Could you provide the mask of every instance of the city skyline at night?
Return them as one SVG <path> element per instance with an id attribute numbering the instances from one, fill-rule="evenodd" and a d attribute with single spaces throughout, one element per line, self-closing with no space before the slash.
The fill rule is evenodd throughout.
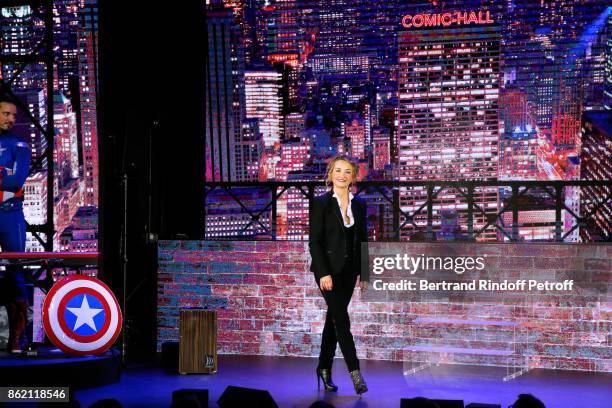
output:
<path id="1" fill-rule="evenodd" d="M 399 0 L 373 4 L 363 1 L 278 0 L 274 1 L 210 1 L 208 12 L 229 11 L 233 14 L 233 35 L 225 37 L 225 46 L 231 49 L 233 83 L 232 123 L 242 123 L 239 129 L 248 130 L 253 149 L 249 159 L 234 162 L 262 181 L 322 180 L 321 167 L 335 154 L 345 154 L 357 162 L 366 180 L 490 180 L 579 180 L 584 113 L 609 108 L 611 9 L 602 2 L 561 0 L 539 4 L 525 1 L 489 2 L 470 0 L 408 2 Z M 526 209 L 520 218 L 529 220 L 519 234 L 526 239 L 552 239 L 549 215 L 544 207 L 533 213 Z M 504 207 L 509 193 L 502 187 L 477 191 L 476 203 L 492 215 Z M 466 204 L 449 191 L 440 195 L 434 209 L 434 229 L 438 231 L 440 211 L 453 210 L 464 223 Z M 278 208 L 277 225 L 306 225 L 307 213 L 292 206 L 291 216 L 285 205 Z M 424 203 L 425 191 L 415 195 L 402 189 L 401 211 L 412 212 Z M 283 153 L 286 141 L 296 139 L 309 146 L 308 155 L 297 160 Z M 566 207 L 580 213 L 580 189 L 566 188 L 564 200 Z M 305 239 L 304 232 L 293 234 L 285 227 L 276 238 Z M 274 76 L 277 86 L 273 92 L 272 81 L 252 80 L 257 73 Z M 570 212 L 563 209 L 564 232 L 572 229 Z M 536 189 L 525 196 L 540 203 L 543 193 Z M 492 229 L 483 234 L 484 239 L 503 239 Z M 234 177 L 206 181 L 245 181 L 250 179 Z M 233 132 L 235 142 L 242 141 L 242 132 Z M 578 241 L 578 233 L 571 233 L 565 240 Z M 539 233 L 526 225 L 540 225 L 544 225 Z M 485 225 L 487 216 L 477 221 L 476 226 Z M 285 194 L 297 198 L 291 189 Z M 236 144 L 236 157 L 241 154 Z"/>
<path id="2" fill-rule="evenodd" d="M 556 0 L 543 5 L 521 0 L 489 2 L 470 0 L 408 2 L 395 0 L 379 3 L 339 0 L 218 0 L 206 2 L 207 51 L 204 152 L 206 181 L 320 181 L 327 160 L 337 154 L 345 154 L 357 162 L 362 180 L 440 180 L 582 180 L 582 156 L 586 112 L 610 109 L 612 90 L 612 15 L 603 1 Z M 63 0 L 54 2 L 54 28 L 56 47 L 54 75 L 55 166 L 54 173 L 54 249 L 91 247 L 79 243 L 78 225 L 88 225 L 98 207 L 97 58 L 97 8 L 95 0 Z M 29 224 L 37 225 L 46 221 L 46 159 L 41 158 L 48 145 L 43 133 L 21 111 L 15 131 L 30 141 L 36 166 L 27 182 L 25 206 Z M 42 38 L 41 17 L 28 6 L 2 8 L 0 38 L 3 55 L 27 55 Z M 46 74 L 42 63 L 31 63 L 18 75 L 11 88 L 44 127 L 47 119 Z M 275 221 L 280 239 L 307 239 L 307 198 L 293 187 L 280 196 Z M 454 58 L 465 45 L 464 35 L 496 27 L 495 37 L 473 46 L 495 51 L 496 64 L 487 67 L 474 55 L 462 62 Z M 545 240 L 552 237 L 545 192 L 533 191 L 527 194 L 534 203 L 520 218 L 542 214 L 543 233 L 525 230 L 523 235 Z M 404 43 L 430 54 L 426 38 L 444 35 L 449 45 L 441 53 L 409 64 Z M 509 196 L 506 188 L 479 191 L 476 202 L 492 214 L 505 206 Z M 440 210 L 454 210 L 464 223 L 465 202 L 441 195 L 435 208 L 434 227 L 438 231 Z M 580 189 L 564 189 L 564 204 L 578 215 L 585 200 Z M 407 202 L 406 189 L 400 196 L 400 209 L 409 213 L 423 204 L 415 194 Z M 482 105 L 459 115 L 460 99 L 464 97 Z M 385 225 L 390 215 L 387 210 L 370 215 L 373 225 Z M 432 73 L 439 67 L 454 85 L 439 85 Z M 9 79 L 17 65 L 1 61 L 2 78 Z M 41 243 L 28 233 L 28 251 L 42 251 Z M 238 228 L 227 234 L 217 227 L 215 237 L 242 236 Z M 569 211 L 563 210 L 564 232 L 573 226 Z M 215 223 L 223 223 L 222 205 L 216 209 Z M 573 241 L 592 235 L 575 233 L 565 239 Z M 491 229 L 487 239 L 504 239 Z M 409 239 L 412 229 L 402 230 L 402 239 Z M 419 109 L 418 103 L 439 105 Z M 463 124 L 473 127 L 460 135 Z M 98 236 L 95 227 L 86 236 Z M 424 76 L 423 63 L 431 72 Z M 84 213 L 88 222 L 79 222 Z M 412 105 L 405 98 L 411 93 Z"/>
<path id="3" fill-rule="evenodd" d="M 32 168 L 24 187 L 24 216 L 30 225 L 43 225 L 48 219 L 47 198 L 49 189 L 47 183 L 48 156 L 44 152 L 49 148 L 44 130 L 50 114 L 54 120 L 53 173 L 53 238 L 41 233 L 42 240 L 52 240 L 54 251 L 67 251 L 90 252 L 97 251 L 98 243 L 99 168 L 97 126 L 97 42 L 98 28 L 96 0 L 55 0 L 53 4 L 54 56 L 53 73 L 53 95 L 48 95 L 46 67 L 43 62 L 31 62 L 22 67 L 20 63 L 11 61 L 0 61 L 1 79 L 11 86 L 11 92 L 29 112 L 19 109 L 14 131 L 28 140 L 32 149 Z M 17 58 L 40 53 L 44 37 L 44 24 L 40 10 L 27 5 L 0 8 L 0 48 L 4 57 Z M 26 252 L 44 251 L 44 245 L 32 233 L 27 232 Z M 48 98 L 53 100 L 53 112 L 47 112 Z M 40 124 L 39 128 L 32 118 Z"/>

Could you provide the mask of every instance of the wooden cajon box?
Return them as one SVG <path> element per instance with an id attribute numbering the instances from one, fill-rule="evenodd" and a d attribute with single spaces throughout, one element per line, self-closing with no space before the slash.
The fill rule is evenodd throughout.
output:
<path id="1" fill-rule="evenodd" d="M 217 314 L 215 310 L 195 309 L 182 309 L 180 313 L 179 369 L 179 373 L 183 374 L 200 373 L 215 373 L 217 369 Z"/>

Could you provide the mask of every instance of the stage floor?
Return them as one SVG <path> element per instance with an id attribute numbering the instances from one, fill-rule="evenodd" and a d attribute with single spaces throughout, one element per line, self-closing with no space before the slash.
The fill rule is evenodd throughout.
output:
<path id="1" fill-rule="evenodd" d="M 218 373 L 210 375 L 182 375 L 167 372 L 160 368 L 128 367 L 123 373 L 119 383 L 92 389 L 78 390 L 75 394 L 82 407 L 87 407 L 100 398 L 115 398 L 122 402 L 124 407 L 170 407 L 172 390 L 183 388 L 204 388 L 209 390 L 210 407 L 217 407 L 216 401 L 228 385 L 268 390 L 281 408 L 288 407 L 307 408 L 314 400 L 323 399 L 333 404 L 337 408 L 398 408 L 401 399 L 419 396 L 442 399 L 463 399 L 466 405 L 471 402 L 496 403 L 505 408 L 515 401 L 519 393 L 530 393 L 542 400 L 548 408 L 609 408 L 612 400 L 612 374 L 570 371 L 534 370 L 509 382 L 501 381 L 507 370 L 503 368 L 464 366 L 443 366 L 435 367 L 404 377 L 402 363 L 382 361 L 361 361 L 361 368 L 370 390 L 360 398 L 355 394 L 343 360 L 336 359 L 332 378 L 340 388 L 335 394 L 317 390 L 315 373 L 316 359 L 293 357 L 219 355 Z"/>

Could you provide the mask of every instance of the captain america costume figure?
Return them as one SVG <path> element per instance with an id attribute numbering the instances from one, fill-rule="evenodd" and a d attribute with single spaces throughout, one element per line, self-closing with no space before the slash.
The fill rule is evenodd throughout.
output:
<path id="1" fill-rule="evenodd" d="M 16 120 L 16 105 L 9 101 L 0 100 L 0 247 L 3 252 L 24 252 L 26 239 L 25 222 L 23 210 L 23 186 L 29 173 L 31 150 L 28 143 L 11 132 Z M 21 352 L 20 338 L 24 332 L 27 323 L 28 297 L 23 270 L 17 267 L 7 267 L 4 281 L 6 298 L 6 307 L 9 320 L 9 339 L 7 349 L 13 353 Z"/>

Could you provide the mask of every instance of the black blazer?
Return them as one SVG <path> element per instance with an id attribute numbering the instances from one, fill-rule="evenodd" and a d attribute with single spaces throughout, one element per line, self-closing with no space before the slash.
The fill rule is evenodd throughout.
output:
<path id="1" fill-rule="evenodd" d="M 315 278 L 319 279 L 327 275 L 341 273 L 347 257 L 346 242 L 344 227 L 341 210 L 337 201 L 333 196 L 333 190 L 315 198 L 309 211 L 309 247 L 312 260 L 310 270 L 315 273 Z M 367 251 L 362 255 L 361 242 L 367 242 L 367 208 L 364 200 L 358 197 L 352 197 L 351 207 L 355 221 L 355 229 L 353 245 L 353 261 L 352 270 L 359 274 L 361 281 L 369 281 L 369 269 L 367 263 Z"/>

